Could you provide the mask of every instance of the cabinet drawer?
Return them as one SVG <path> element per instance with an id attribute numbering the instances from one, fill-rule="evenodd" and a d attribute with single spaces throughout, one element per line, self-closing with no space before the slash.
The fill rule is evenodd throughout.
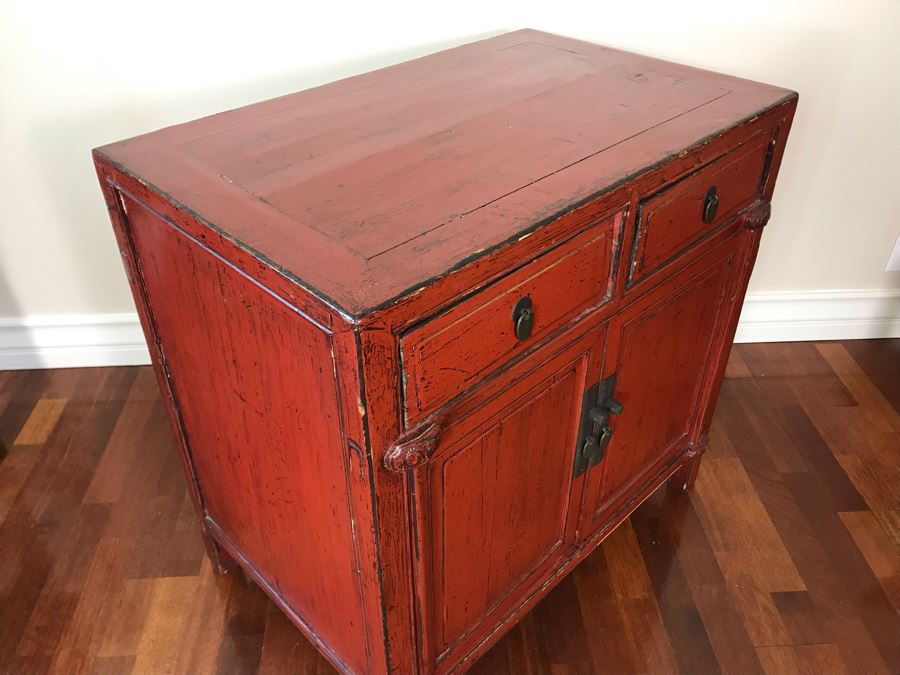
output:
<path id="1" fill-rule="evenodd" d="M 515 356 L 531 348 L 556 329 L 577 316 L 610 299 L 614 236 L 619 230 L 622 214 L 618 214 L 590 228 L 443 313 L 409 331 L 401 337 L 400 345 L 404 376 L 404 400 L 407 423 L 411 423 L 433 411 Z M 530 303 L 533 319 L 530 334 L 522 340 L 517 337 L 514 319 L 515 309 L 523 302 Z"/>
<path id="2" fill-rule="evenodd" d="M 634 284 L 663 265 L 680 251 L 720 224 L 756 198 L 761 189 L 769 142 L 769 137 L 756 138 L 682 180 L 641 202 L 638 214 L 638 224 L 629 277 L 629 285 Z"/>

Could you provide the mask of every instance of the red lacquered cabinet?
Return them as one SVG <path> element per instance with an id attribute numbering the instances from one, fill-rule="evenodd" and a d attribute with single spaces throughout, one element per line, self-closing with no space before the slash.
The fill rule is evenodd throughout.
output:
<path id="1" fill-rule="evenodd" d="M 688 488 L 695 476 L 798 97 L 794 92 L 534 31 L 518 31 L 334 83 L 95 149 L 94 159 L 212 562 L 220 573 L 240 565 L 340 671 L 362 673 L 443 673 L 464 671 L 662 482 Z"/>

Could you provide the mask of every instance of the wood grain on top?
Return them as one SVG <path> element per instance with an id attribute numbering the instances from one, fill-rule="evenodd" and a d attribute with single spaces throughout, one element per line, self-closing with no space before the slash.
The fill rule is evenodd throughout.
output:
<path id="1" fill-rule="evenodd" d="M 158 191 L 232 240 L 350 314 L 363 314 L 518 236 L 653 165 L 793 96 L 790 91 L 527 29 L 476 42 L 380 70 L 165 129 L 97 149 L 98 156 Z"/>

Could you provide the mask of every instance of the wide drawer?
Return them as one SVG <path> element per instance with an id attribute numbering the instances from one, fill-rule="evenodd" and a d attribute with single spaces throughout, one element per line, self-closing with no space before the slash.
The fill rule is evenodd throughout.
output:
<path id="1" fill-rule="evenodd" d="M 722 223 L 756 198 L 761 190 L 769 143 L 769 136 L 759 136 L 692 174 L 641 202 L 637 217 L 638 222 L 629 275 L 629 285 L 632 285 L 664 265 L 682 250 Z"/>
<path id="2" fill-rule="evenodd" d="M 582 313 L 610 299 L 612 284 L 613 241 L 623 215 L 618 214 L 591 227 L 445 312 L 410 330 L 401 337 L 400 344 L 404 375 L 404 400 L 407 425 L 412 423 L 440 407 L 512 358 L 538 344 L 543 338 Z M 530 333 L 523 339 L 516 337 L 515 310 L 529 304 L 534 315 Z"/>

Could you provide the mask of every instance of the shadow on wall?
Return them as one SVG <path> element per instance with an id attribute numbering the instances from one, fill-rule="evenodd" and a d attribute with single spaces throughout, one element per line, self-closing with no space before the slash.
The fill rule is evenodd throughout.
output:
<path id="1" fill-rule="evenodd" d="M 0 277 L 0 357 L 5 367 L 42 367 L 40 340 L 35 341 L 35 332 L 24 325 L 22 312 L 30 311 L 13 296 L 13 289 L 28 283 L 49 284 L 60 306 L 52 312 L 83 323 L 85 314 L 66 315 L 71 297 L 88 298 L 84 303 L 95 313 L 112 310 L 120 314 L 97 314 L 98 326 L 109 317 L 120 324 L 131 319 L 133 304 L 92 162 L 91 148 L 149 131 L 262 100 L 283 95 L 505 32 L 500 30 L 371 55 L 372 56 L 204 89 L 201 82 L 193 92 L 137 97 L 130 93 L 125 100 L 95 100 L 78 114 L 56 115 L 49 108 L 46 115 L 34 118 L 29 128 L 23 130 L 37 170 L 30 179 L 42 189 L 42 202 L 37 209 L 20 202 L 18 211 L 34 215 L 28 227 L 49 229 L 34 237 L 45 242 L 46 259 L 30 261 L 29 269 L 35 270 L 35 277 L 12 284 Z M 23 365 L 9 366 L 13 341 L 16 349 L 39 354 L 30 360 L 19 360 Z M 82 92 L 86 100 L 96 95 L 90 91 Z"/>

